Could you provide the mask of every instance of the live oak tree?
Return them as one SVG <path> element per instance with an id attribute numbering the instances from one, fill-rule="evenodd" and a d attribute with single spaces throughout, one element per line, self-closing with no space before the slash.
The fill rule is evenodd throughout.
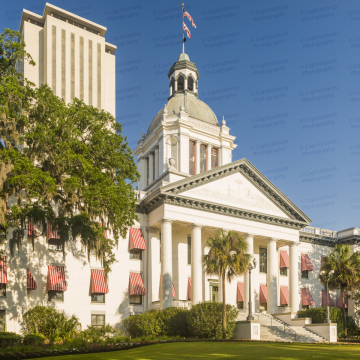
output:
<path id="1" fill-rule="evenodd" d="M 206 275 L 218 275 L 222 282 L 223 309 L 222 314 L 223 339 L 226 339 L 226 312 L 225 289 L 226 280 L 230 282 L 235 276 L 239 276 L 245 273 L 249 265 L 250 255 L 246 253 L 247 248 L 247 244 L 238 232 L 234 231 L 226 231 L 220 228 L 215 234 L 215 236 L 208 238 L 206 245 L 209 249 L 208 253 L 204 255 L 202 259 Z"/>
<path id="2" fill-rule="evenodd" d="M 18 201 L 5 214 L 2 206 L 2 227 L 10 226 L 17 229 L 10 243 L 19 245 L 24 235 L 23 226 L 28 220 L 39 225 L 39 229 L 45 234 L 47 221 L 57 228 L 63 248 L 66 242 L 80 240 L 87 250 L 88 257 L 92 251 L 102 262 L 106 275 L 115 261 L 113 249 L 117 244 L 120 236 L 125 237 L 128 228 L 136 217 L 136 206 L 133 185 L 139 177 L 134 160 L 126 139 L 121 134 L 121 126 L 111 114 L 88 105 L 77 99 L 70 104 L 65 104 L 63 100 L 57 97 L 47 85 L 42 85 L 39 89 L 31 88 L 31 98 L 24 109 L 19 108 L 23 115 L 23 127 L 18 132 L 18 137 L 22 143 L 20 147 L 4 145 L 0 153 L 0 162 L 2 169 L 1 193 L 2 201 L 6 202 L 11 195 L 16 196 Z M 107 229 L 111 229 L 114 240 L 108 239 L 103 232 Z"/>

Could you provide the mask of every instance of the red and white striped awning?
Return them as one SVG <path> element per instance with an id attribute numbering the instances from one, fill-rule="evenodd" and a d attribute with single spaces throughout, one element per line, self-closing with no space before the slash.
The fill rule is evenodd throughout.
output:
<path id="1" fill-rule="evenodd" d="M 33 231 L 35 236 L 37 235 L 37 230 L 33 223 L 29 220 L 28 221 L 27 231 L 28 233 L 28 238 L 31 237 L 32 233 Z"/>
<path id="2" fill-rule="evenodd" d="M 7 269 L 6 256 L 2 256 L 4 257 L 0 257 L 0 284 L 7 284 Z"/>
<path id="3" fill-rule="evenodd" d="M 146 245 L 142 230 L 140 229 L 130 228 L 129 231 L 129 236 L 130 240 L 129 249 L 139 249 L 146 250 Z"/>
<path id="4" fill-rule="evenodd" d="M 130 271 L 130 287 L 129 291 L 130 295 L 142 295 L 142 296 L 146 295 L 146 292 L 142 276 L 140 273 L 131 273 Z"/>
<path id="5" fill-rule="evenodd" d="M 288 287 L 280 287 L 280 305 L 285 305 L 289 304 L 289 291 Z"/>
<path id="6" fill-rule="evenodd" d="M 342 301 L 341 294 L 340 292 L 339 297 L 337 301 L 336 307 L 338 308 L 342 308 Z M 348 306 L 348 297 L 347 299 L 348 292 L 346 291 L 344 292 L 345 300 L 345 308 L 349 307 Z"/>
<path id="7" fill-rule="evenodd" d="M 323 307 L 327 306 L 326 301 L 326 290 L 322 290 L 322 305 Z M 328 300 L 329 306 L 335 306 L 334 302 L 329 293 L 328 294 Z"/>
<path id="8" fill-rule="evenodd" d="M 289 259 L 287 251 L 280 251 L 280 268 L 289 268 Z"/>
<path id="9" fill-rule="evenodd" d="M 237 302 L 245 301 L 244 300 L 244 283 L 237 283 Z"/>
<path id="10" fill-rule="evenodd" d="M 37 285 L 28 267 L 27 269 L 27 289 L 30 290 L 35 290 L 37 289 Z"/>
<path id="11" fill-rule="evenodd" d="M 260 303 L 267 303 L 267 285 L 260 285 Z"/>
<path id="12" fill-rule="evenodd" d="M 306 270 L 310 271 L 314 271 L 314 267 L 307 254 L 301 254 L 301 271 L 306 271 Z"/>
<path id="13" fill-rule="evenodd" d="M 58 233 L 57 227 L 56 226 L 56 230 L 52 231 L 52 226 L 49 222 L 48 225 L 48 239 L 60 239 L 60 237 Z"/>
<path id="14" fill-rule="evenodd" d="M 53 266 L 49 265 L 48 268 L 48 290 L 65 291 L 67 290 L 64 267 L 62 266 Z"/>
<path id="15" fill-rule="evenodd" d="M 108 285 L 105 280 L 105 277 L 104 270 L 95 269 L 91 269 L 91 293 L 108 293 L 109 291 Z"/>
<path id="16" fill-rule="evenodd" d="M 191 298 L 191 278 L 188 278 L 188 300 L 192 299 Z"/>
<path id="17" fill-rule="evenodd" d="M 172 285 L 172 296 L 173 298 L 176 297 L 176 293 L 175 288 L 173 282 Z M 160 279 L 159 290 L 160 292 L 161 286 L 161 276 L 160 274 Z M 190 280 L 190 285 L 191 283 L 191 278 Z M 191 296 L 191 293 L 190 294 Z"/>
<path id="18" fill-rule="evenodd" d="M 315 305 L 315 301 L 314 301 L 309 289 L 303 288 L 302 289 L 302 305 L 305 306 L 310 305 L 308 306 L 313 306 Z"/>

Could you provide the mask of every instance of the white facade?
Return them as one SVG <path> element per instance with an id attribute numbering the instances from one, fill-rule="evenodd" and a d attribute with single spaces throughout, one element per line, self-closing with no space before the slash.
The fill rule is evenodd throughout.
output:
<path id="1" fill-rule="evenodd" d="M 7 330 L 19 332 L 22 312 L 31 306 L 50 303 L 66 313 L 77 315 L 83 328 L 91 324 L 92 315 L 105 315 L 105 322 L 120 326 L 122 318 L 148 310 L 173 306 L 188 307 L 198 302 L 221 299 L 221 287 L 217 276 L 206 276 L 202 267 L 201 258 L 207 251 L 206 240 L 220 228 L 240 232 L 249 245 L 248 251 L 258 263 L 251 276 L 252 293 L 248 292 L 249 280 L 248 273 L 226 284 L 225 295 L 227 304 L 238 305 L 238 283 L 243 284 L 244 295 L 242 300 L 245 312 L 251 295 L 254 313 L 267 309 L 269 313 L 295 312 L 304 307 L 302 289 L 309 289 L 316 307 L 322 306 L 322 285 L 318 279 L 322 257 L 330 252 L 336 241 L 346 241 L 353 245 L 360 235 L 360 229 L 354 228 L 337 232 L 308 227 L 310 219 L 245 158 L 232 163 L 232 151 L 236 146 L 224 119 L 219 127 L 217 118 L 210 108 L 198 99 L 199 74 L 195 65 L 186 54 L 182 54 L 169 71 L 170 93 L 168 104 L 153 118 L 146 135 L 142 134 L 136 150 L 141 178 L 138 191 L 136 191 L 139 221 L 132 227 L 142 230 L 146 246 L 142 253 L 142 260 L 131 258 L 129 232 L 115 250 L 116 260 L 108 279 L 109 292 L 105 296 L 105 303 L 91 303 L 91 269 L 101 269 L 100 263 L 91 255 L 90 261 L 79 243 L 66 244 L 65 256 L 60 252 L 50 251 L 47 238 L 36 237 L 34 251 L 30 239 L 12 257 L 7 246 L 7 282 L 6 297 L 0 297 L 0 310 L 5 314 Z M 24 11 L 22 29 L 27 43 L 27 32 L 44 32 L 53 26 L 57 26 L 59 37 L 63 26 L 68 37 L 73 30 L 76 35 L 100 44 L 104 58 L 114 65 L 114 54 L 105 52 L 108 46 L 103 37 L 72 27 L 63 21 L 44 13 L 44 28 L 25 21 L 28 12 Z M 48 265 L 64 266 L 67 285 L 62 301 L 48 301 Z M 140 297 L 141 304 L 130 303 L 130 273 L 141 273 L 146 293 Z M 51 63 L 41 71 L 41 61 L 30 79 L 38 85 L 52 78 Z M 315 269 L 302 274 L 301 254 L 306 254 Z M 36 290 L 27 290 L 26 268 L 29 268 L 37 286 Z M 288 258 L 288 268 L 280 270 L 280 251 L 286 251 Z M 266 304 L 261 302 L 262 296 L 259 288 L 264 285 L 268 286 Z M 286 304 L 282 304 L 281 288 L 287 288 L 289 293 Z M 61 77 L 56 77 L 56 92 L 62 93 Z M 104 100 L 107 77 L 104 64 L 104 90 L 101 95 Z M 340 295 L 336 292 L 330 292 L 335 305 Z M 112 107 L 101 100 L 102 108 L 111 112 Z M 70 100 L 69 83 L 66 79 L 66 99 Z M 92 24 L 102 35 L 102 26 Z M 109 78 L 115 66 L 109 65 Z M 45 46 L 34 42 L 31 47 Z M 80 89 L 76 80 L 76 95 Z M 95 90 L 93 100 L 97 101 Z M 55 60 L 61 64 L 61 58 Z"/>

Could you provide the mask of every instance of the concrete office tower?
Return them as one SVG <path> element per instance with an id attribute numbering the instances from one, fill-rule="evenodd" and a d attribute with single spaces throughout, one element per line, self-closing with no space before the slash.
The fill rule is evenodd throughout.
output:
<path id="1" fill-rule="evenodd" d="M 26 51 L 30 53 L 36 64 L 35 68 L 26 61 L 22 66 L 21 70 L 27 79 L 33 82 L 38 87 L 42 84 L 47 83 L 58 97 L 62 97 L 67 104 L 72 101 L 74 97 L 81 99 L 87 104 L 106 110 L 115 116 L 115 56 L 116 46 L 105 42 L 105 35 L 107 28 L 50 4 L 46 3 L 43 15 L 39 15 L 24 9 L 20 26 L 20 31 L 26 44 Z"/>

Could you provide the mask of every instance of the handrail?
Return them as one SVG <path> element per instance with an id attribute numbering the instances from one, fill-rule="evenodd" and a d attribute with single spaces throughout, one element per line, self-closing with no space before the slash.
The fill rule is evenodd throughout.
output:
<path id="1" fill-rule="evenodd" d="M 271 325 L 272 327 L 272 322 L 273 318 L 274 320 L 279 322 L 284 325 L 284 333 L 286 333 L 286 328 L 294 333 L 295 337 L 295 342 L 296 340 L 297 334 L 295 330 L 293 329 L 283 321 L 280 319 L 270 314 L 264 313 L 263 313 L 265 316 L 270 317 L 271 321 Z"/>
<path id="2" fill-rule="evenodd" d="M 260 320 L 259 315 L 257 313 L 251 312 L 251 314 L 257 316 L 258 320 L 259 322 Z M 243 310 L 246 310 L 247 314 L 249 313 L 249 309 L 245 307 L 243 307 Z"/>

